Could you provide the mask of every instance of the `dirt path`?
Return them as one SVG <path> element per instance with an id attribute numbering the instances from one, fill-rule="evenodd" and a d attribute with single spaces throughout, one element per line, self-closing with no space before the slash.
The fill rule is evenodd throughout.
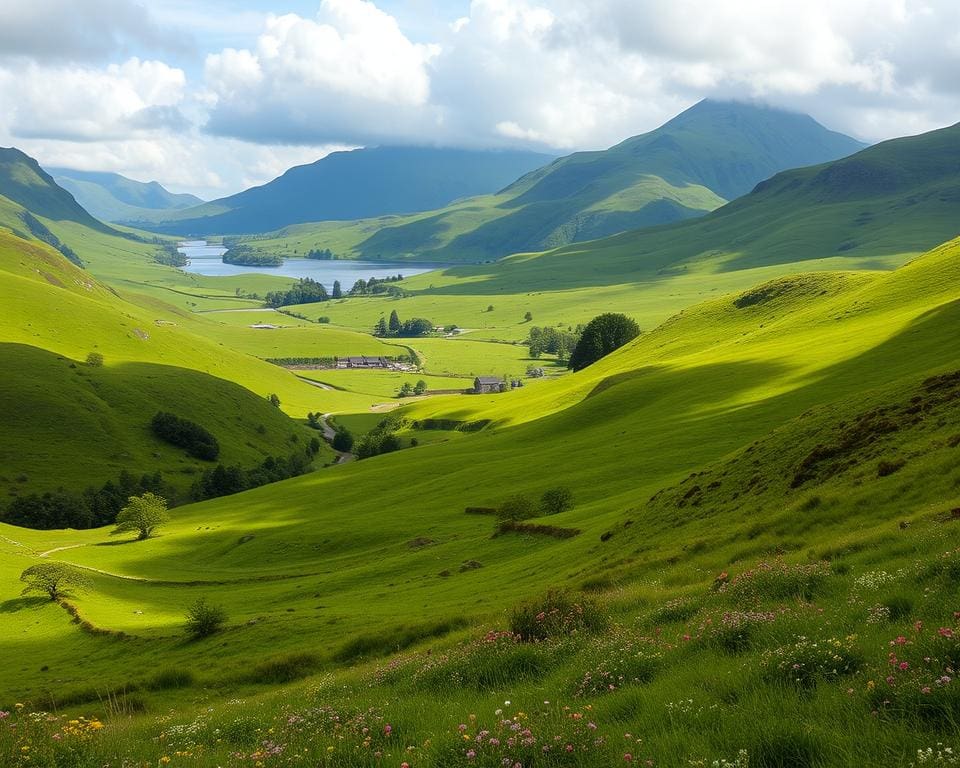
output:
<path id="1" fill-rule="evenodd" d="M 320 422 L 323 435 L 325 439 L 331 446 L 336 435 L 336 432 L 327 420 L 331 414 L 327 413 L 320 416 Z M 337 456 L 336 464 L 344 464 L 356 460 L 356 454 L 334 450 Z"/>
<path id="2" fill-rule="evenodd" d="M 335 391 L 335 388 L 327 384 L 311 379 L 301 376 L 295 374 L 296 378 L 308 384 L 327 391 Z"/>
<path id="3" fill-rule="evenodd" d="M 71 545 L 63 546 L 55 548 L 39 553 L 38 557 L 44 558 L 53 553 L 87 546 L 89 545 L 83 544 L 77 544 Z"/>

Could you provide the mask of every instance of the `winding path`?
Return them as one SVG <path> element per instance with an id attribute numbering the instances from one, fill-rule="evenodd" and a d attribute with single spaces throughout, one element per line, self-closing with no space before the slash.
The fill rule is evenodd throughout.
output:
<path id="1" fill-rule="evenodd" d="M 327 420 L 331 414 L 327 413 L 322 415 L 320 418 L 321 427 L 324 438 L 331 446 L 337 433 Z M 336 464 L 342 464 L 356 460 L 356 454 L 334 450 L 337 456 Z"/>

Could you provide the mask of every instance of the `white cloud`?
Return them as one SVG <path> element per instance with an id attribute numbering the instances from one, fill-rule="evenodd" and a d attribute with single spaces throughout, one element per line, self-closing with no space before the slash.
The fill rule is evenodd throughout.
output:
<path id="1" fill-rule="evenodd" d="M 658 125 L 701 98 L 756 98 L 808 112 L 830 127 L 873 140 L 931 129 L 960 120 L 960 5 L 953 0 L 789 0 L 705 2 L 691 0 L 473 0 L 468 7 L 434 0 L 391 4 L 405 13 L 403 24 L 372 1 L 321 0 L 316 16 L 273 15 L 223 0 L 197 6 L 187 0 L 152 0 L 149 13 L 134 0 L 37 0 L 30 4 L 0 2 L 0 142 L 27 144 L 60 156 L 91 156 L 117 170 L 153 174 L 160 179 L 210 189 L 222 184 L 226 191 L 320 156 L 331 145 L 426 143 L 475 146 L 521 145 L 562 150 L 605 147 Z M 144 51 L 169 42 L 174 27 L 192 27 L 204 45 L 196 61 L 160 62 Z M 422 23 L 417 9 L 436 21 Z"/>
<path id="2" fill-rule="evenodd" d="M 12 137 L 66 139 L 77 141 L 99 141 L 129 137 L 165 128 L 182 128 L 186 123 L 176 108 L 184 99 L 186 84 L 185 72 L 157 61 L 142 61 L 132 58 L 121 64 L 113 64 L 103 68 L 28 65 L 8 71 L 2 86 L 2 103 L 10 105 L 10 110 L 0 117 Z"/>

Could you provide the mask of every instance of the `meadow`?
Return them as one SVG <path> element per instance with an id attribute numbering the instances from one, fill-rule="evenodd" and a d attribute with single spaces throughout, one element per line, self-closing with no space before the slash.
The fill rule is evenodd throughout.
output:
<path id="1" fill-rule="evenodd" d="M 68 747 L 79 760 L 196 765 L 280 765 L 307 760 L 320 765 L 611 765 L 909 765 L 929 758 L 948 765 L 957 730 L 954 509 L 960 505 L 956 452 L 960 433 L 956 275 L 960 242 L 951 242 L 891 273 L 814 273 L 781 279 L 692 307 L 582 372 L 503 395 L 429 398 L 398 410 L 410 437 L 427 418 L 466 423 L 489 418 L 494 426 L 450 440 L 340 466 L 245 493 L 182 507 L 154 539 L 111 546 L 108 530 L 31 532 L 2 525 L 5 650 L 12 659 L 0 698 L 19 727 L 4 731 L 6 753 L 22 763 L 23 747 L 54 766 Z M 536 529 L 499 532 L 496 518 L 464 514 L 465 507 L 497 507 L 511 494 L 538 495 L 561 484 L 573 488 L 575 507 L 544 520 L 557 536 Z M 17 597 L 17 575 L 29 564 L 52 559 L 86 569 L 92 586 L 69 597 L 86 631 L 55 603 Z M 228 629 L 205 640 L 186 640 L 182 614 L 200 596 L 224 606 Z M 69 720 L 80 715 L 104 724 L 74 741 Z"/>

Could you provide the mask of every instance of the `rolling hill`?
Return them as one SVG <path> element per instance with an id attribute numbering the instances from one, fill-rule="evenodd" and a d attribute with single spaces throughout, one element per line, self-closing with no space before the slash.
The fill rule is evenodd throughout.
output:
<path id="1" fill-rule="evenodd" d="M 177 212 L 131 218 L 128 223 L 156 232 L 185 235 L 260 233 L 303 222 L 326 220 L 348 220 L 426 210 L 443 206 L 459 198 L 492 192 L 549 161 L 551 156 L 525 151 L 486 151 L 409 147 L 377 147 L 333 153 L 309 165 L 297 166 L 267 184 L 193 208 Z"/>
<path id="2" fill-rule="evenodd" d="M 92 216 L 82 207 L 70 193 L 56 184 L 51 176 L 41 168 L 37 161 L 16 148 L 0 148 L 0 194 L 27 210 L 34 215 L 60 222 L 73 222 L 100 232 L 118 233 Z"/>
<path id="3" fill-rule="evenodd" d="M 176 210 L 202 205 L 204 201 L 191 194 L 173 194 L 157 182 L 139 182 L 114 173 L 78 171 L 71 169 L 51 167 L 47 169 L 57 184 L 70 192 L 81 206 L 95 217 L 103 221 L 114 222 L 134 219 L 158 211 Z"/>
<path id="4" fill-rule="evenodd" d="M 340 224 L 319 224 L 294 227 L 258 241 L 257 247 L 281 253 L 326 247 L 361 258 L 413 258 L 446 262 L 483 261 L 521 252 L 535 251 L 607 236 L 618 232 L 698 217 L 751 190 L 758 183 L 785 169 L 815 164 L 849 155 L 865 147 L 861 142 L 826 129 L 806 115 L 745 103 L 702 101 L 654 131 L 627 140 L 609 150 L 577 153 L 560 159 L 521 178 L 497 194 L 459 202 L 444 209 L 411 216 Z"/>
<path id="5" fill-rule="evenodd" d="M 639 754 L 666 766 L 747 752 L 753 765 L 863 765 L 910 757 L 949 727 L 956 700 L 938 688 L 930 709 L 909 676 L 889 684 L 891 640 L 902 636 L 922 665 L 928 634 L 953 638 L 956 552 L 950 510 L 958 505 L 957 437 L 960 433 L 960 346 L 957 342 L 959 242 L 954 240 L 889 274 L 827 273 L 785 278 L 696 306 L 551 389 L 476 398 L 471 410 L 502 414 L 500 425 L 446 444 L 406 450 L 235 496 L 180 508 L 160 536 L 134 544 L 105 548 L 106 531 L 31 532 L 0 525 L 0 583 L 10 631 L 0 642 L 12 659 L 1 695 L 56 708 L 94 706 L 104 690 L 145 716 L 128 717 L 90 743 L 99 763 L 111 754 L 150 764 L 175 751 L 200 765 L 224 764 L 274 743 L 320 764 L 375 765 L 374 750 L 423 765 L 467 766 L 500 746 L 474 741 L 480 730 L 498 733 L 501 713 L 536 736 L 535 746 L 570 743 L 576 755 L 546 765 L 611 765 Z M 463 509 L 496 505 L 515 492 L 534 497 L 560 483 L 574 488 L 575 508 L 539 521 L 558 533 L 496 531 L 496 521 Z M 87 569 L 91 587 L 68 598 L 86 632 L 55 602 L 16 598 L 20 570 L 51 558 Z M 553 609 L 545 590 L 562 585 L 572 594 L 574 624 L 531 644 L 502 633 Z M 185 643 L 180 626 L 184 609 L 200 596 L 226 607 L 230 627 L 214 638 Z M 599 610 L 608 623 L 575 623 Z M 812 468 L 812 476 L 795 485 L 797 472 Z M 429 403 L 434 414 L 455 401 Z M 423 418 L 420 403 L 407 416 Z"/>

